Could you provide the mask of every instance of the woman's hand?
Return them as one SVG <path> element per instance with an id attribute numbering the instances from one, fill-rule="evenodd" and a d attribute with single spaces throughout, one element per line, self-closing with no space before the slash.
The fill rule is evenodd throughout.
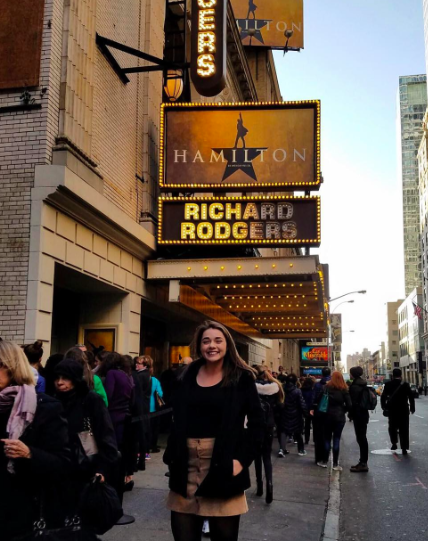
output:
<path id="1" fill-rule="evenodd" d="M 233 476 L 237 476 L 238 475 L 243 471 L 243 467 L 241 463 L 237 460 L 233 460 Z"/>
<path id="2" fill-rule="evenodd" d="M 5 439 L 0 440 L 4 443 L 4 453 L 7 457 L 11 459 L 24 458 L 31 458 L 31 452 L 28 446 L 23 443 L 23 442 L 19 440 Z"/>
<path id="3" fill-rule="evenodd" d="M 100 482 L 103 483 L 105 482 L 105 480 L 104 476 L 100 473 L 96 473 L 95 476 L 96 477 L 100 478 Z"/>
<path id="4" fill-rule="evenodd" d="M 309 414 L 310 412 L 310 416 L 314 416 L 314 410 L 310 410 Z"/>

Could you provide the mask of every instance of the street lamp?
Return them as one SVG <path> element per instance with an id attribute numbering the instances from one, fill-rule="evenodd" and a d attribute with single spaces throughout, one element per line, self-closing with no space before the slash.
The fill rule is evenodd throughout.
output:
<path id="1" fill-rule="evenodd" d="M 328 301 L 330 303 L 334 301 L 349 295 L 354 294 L 365 294 L 368 292 L 365 290 L 357 290 L 359 291 L 355 291 L 349 292 L 334 298 L 329 298 Z"/>

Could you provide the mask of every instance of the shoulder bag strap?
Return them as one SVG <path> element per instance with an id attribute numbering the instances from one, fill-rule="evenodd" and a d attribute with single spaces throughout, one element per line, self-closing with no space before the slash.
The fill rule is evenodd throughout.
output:
<path id="1" fill-rule="evenodd" d="M 387 404 L 389 404 L 394 396 L 395 396 L 399 389 L 402 388 L 402 387 L 404 383 L 405 382 L 401 381 L 400 384 L 392 394 L 387 400 Z"/>

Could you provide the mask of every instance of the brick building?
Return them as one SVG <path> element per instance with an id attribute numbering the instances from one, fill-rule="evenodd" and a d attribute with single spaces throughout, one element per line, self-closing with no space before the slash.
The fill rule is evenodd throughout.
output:
<path id="1" fill-rule="evenodd" d="M 112 66 L 111 59 L 95 44 L 97 34 L 160 58 L 164 55 L 164 26 L 169 6 L 160 0 L 26 0 L 16 3 L 0 0 L 0 5 L 6 14 L 1 20 L 12 29 L 0 43 L 0 52 L 17 66 L 15 78 L 0 70 L 0 295 L 0 336 L 22 343 L 43 339 L 45 356 L 89 339 L 87 332 L 109 332 L 117 351 L 134 355 L 144 351 L 153 356 L 159 370 L 174 362 L 179 348 L 189 343 L 196 325 L 205 316 L 169 301 L 168 288 L 146 281 L 146 260 L 157 258 L 155 240 L 160 106 L 162 101 L 162 72 L 131 73 L 126 85 Z M 230 4 L 228 14 L 228 74 L 226 88 L 214 101 L 275 101 L 281 99 L 272 51 L 265 49 L 256 51 L 241 44 Z M 266 363 L 270 368 L 298 366 L 298 346 L 295 340 L 266 340 L 235 333 L 240 353 L 251 363 Z M 25 30 L 39 41 L 39 54 L 28 59 L 28 48 L 16 46 Z M 144 65 L 145 61 L 115 50 L 116 61 L 124 67 Z M 264 248 L 262 256 L 298 255 L 295 250 L 285 249 L 275 252 Z M 192 102 L 203 99 L 190 87 Z"/>

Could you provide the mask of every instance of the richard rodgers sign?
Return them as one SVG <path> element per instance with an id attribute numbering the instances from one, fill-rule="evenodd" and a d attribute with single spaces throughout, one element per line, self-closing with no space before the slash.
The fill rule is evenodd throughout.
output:
<path id="1" fill-rule="evenodd" d="M 320 246 L 320 198 L 316 196 L 305 197 L 291 196 L 255 196 L 253 197 L 160 197 L 159 205 L 158 244 L 232 244 L 314 246 Z"/>
<path id="2" fill-rule="evenodd" d="M 184 188 L 198 189 L 253 188 L 255 192 L 265 188 L 272 190 L 288 189 L 313 190 L 319 188 L 321 180 L 320 149 L 320 101 L 244 104 L 162 104 L 160 150 L 160 186 L 165 189 Z"/>

